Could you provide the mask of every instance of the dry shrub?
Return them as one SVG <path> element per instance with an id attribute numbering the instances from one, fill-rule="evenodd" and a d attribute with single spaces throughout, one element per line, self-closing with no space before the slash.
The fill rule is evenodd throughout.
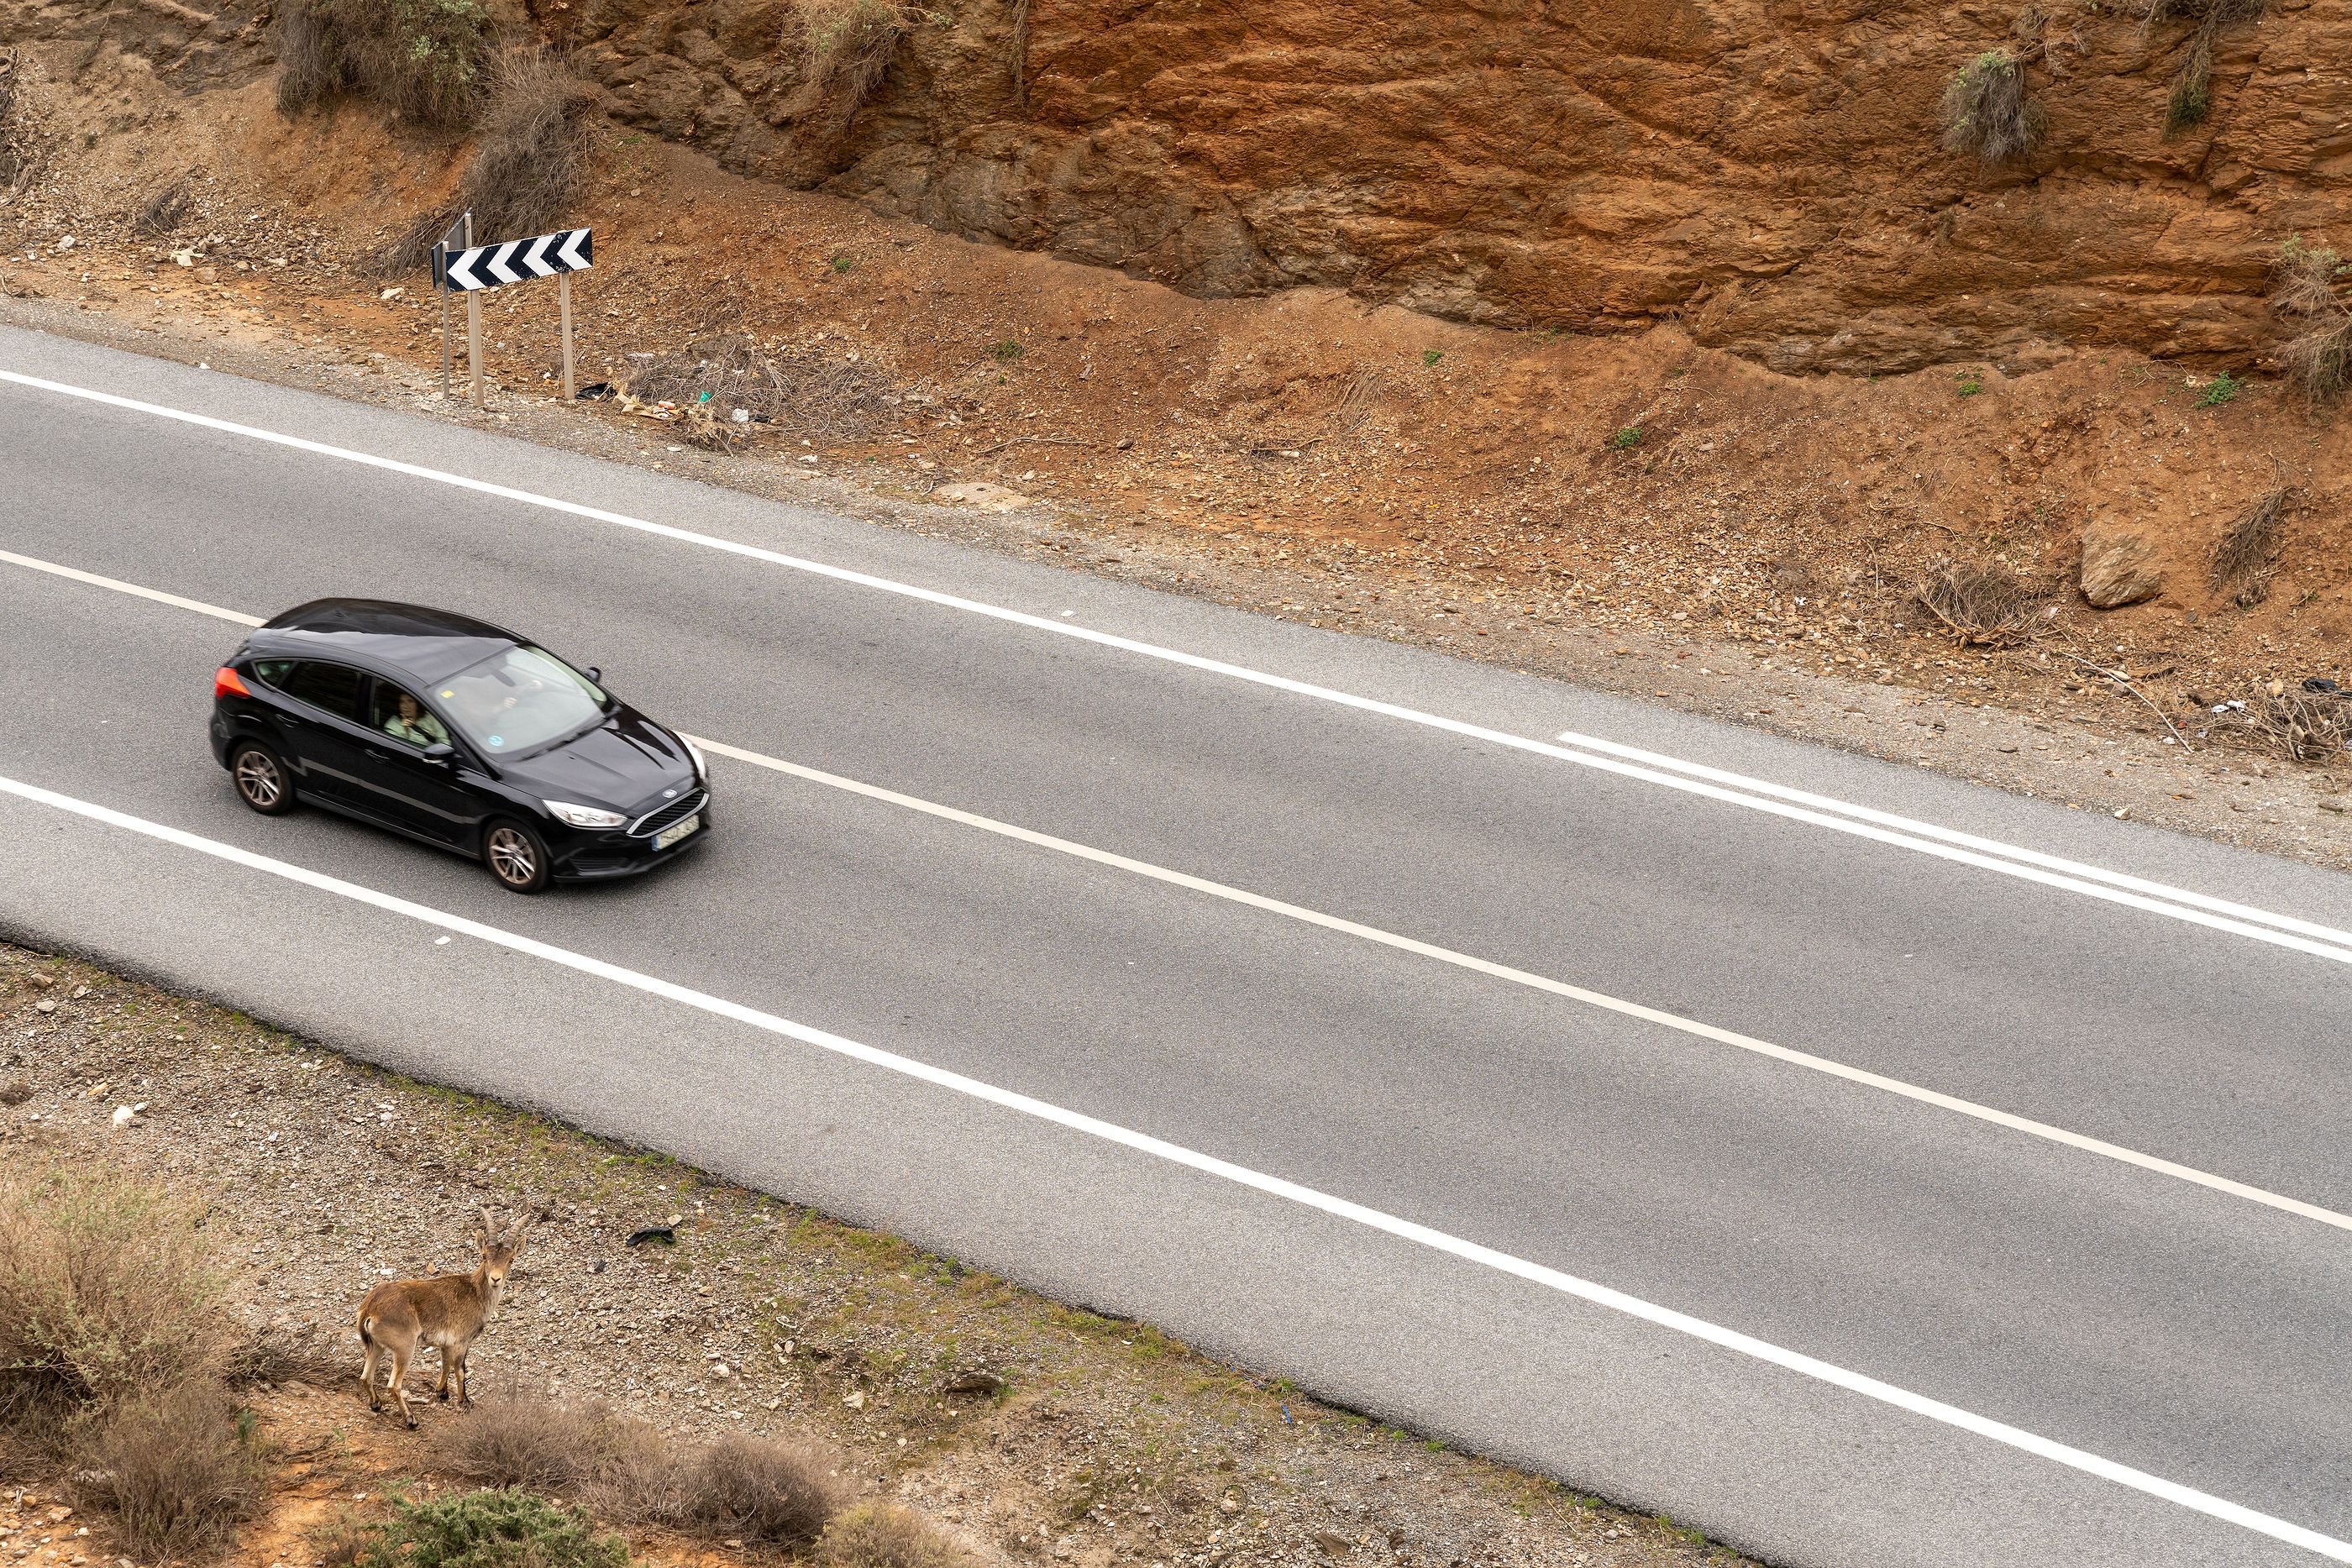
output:
<path id="1" fill-rule="evenodd" d="M 796 1546 L 814 1542 L 843 1504 L 842 1490 L 821 1454 L 798 1445 L 738 1434 L 723 1437 L 698 1456 L 684 1477 L 686 1518 L 698 1525 L 755 1545 Z"/>
<path id="2" fill-rule="evenodd" d="M 488 93 L 478 119 L 478 145 L 461 184 L 459 204 L 475 212 L 476 233 L 488 240 L 524 237 L 551 229 L 571 214 L 587 159 L 586 117 L 594 95 L 564 56 L 530 49 L 503 56 L 491 74 Z"/>
<path id="3" fill-rule="evenodd" d="M 2194 20 L 2198 23 L 2173 83 L 2168 104 L 2166 133 L 2170 135 L 2201 123 L 2210 112 L 2210 79 L 2218 34 L 2224 27 L 2260 20 L 2267 11 L 2269 0 L 2142 0 L 2144 32 L 2169 20 Z"/>
<path id="4" fill-rule="evenodd" d="M 197 1209 L 193 1202 L 97 1166 L 49 1166 L 0 1170 L 0 1422 L 23 1427 L 41 1422 L 60 1435 L 68 1419 L 100 1416 L 137 1390 L 219 1379 L 226 1348 L 223 1311 L 226 1281 L 196 1229 Z"/>
<path id="5" fill-rule="evenodd" d="M 376 1542 L 381 1531 L 348 1506 L 305 1530 L 302 1536 L 312 1555 L 314 1568 L 357 1568 Z"/>
<path id="6" fill-rule="evenodd" d="M 871 366 L 831 360 L 816 350 L 780 347 L 766 352 L 743 334 L 727 334 L 636 363 L 624 377 L 620 390 L 645 402 L 668 402 L 686 411 L 702 410 L 722 426 L 720 440 L 731 434 L 734 408 L 803 437 L 831 441 L 854 440 L 871 434 L 889 417 L 891 408 L 881 401 L 890 383 Z"/>
<path id="7" fill-rule="evenodd" d="M 186 216 L 192 203 L 192 173 L 184 173 L 158 187 L 142 204 L 133 215 L 131 225 L 134 233 L 146 237 L 160 237 L 175 233 Z"/>
<path id="8" fill-rule="evenodd" d="M 889 1503 L 868 1501 L 846 1509 L 825 1529 L 815 1556 L 820 1568 L 965 1568 L 973 1560 L 920 1514 Z"/>
<path id="9" fill-rule="evenodd" d="M 30 103 L 24 90 L 25 62 L 20 53 L 0 51 L 0 193 L 13 192 L 26 183 L 37 162 L 37 144 Z"/>
<path id="10" fill-rule="evenodd" d="M 2273 305 L 2294 329 L 2279 351 L 2280 360 L 2314 405 L 2332 401 L 2352 384 L 2352 308 L 2338 291 L 2338 279 L 2349 270 L 2334 249 L 2305 246 L 2297 235 L 2290 235 L 2273 267 Z"/>
<path id="11" fill-rule="evenodd" d="M 583 1500 L 601 1516 L 637 1525 L 683 1526 L 689 1523 L 687 1483 L 693 1458 L 647 1422 L 615 1416 L 604 1432 L 596 1474 L 582 1489 Z"/>
<path id="12" fill-rule="evenodd" d="M 2038 601 L 2010 571 L 1994 565 L 1946 565 L 1930 571 L 1915 592 L 1916 601 L 1966 645 L 2000 646 L 2022 642 L 2028 634 Z"/>
<path id="13" fill-rule="evenodd" d="M 2216 590 L 2246 609 L 2260 603 L 2267 593 L 2272 566 L 2277 556 L 2281 521 L 2291 490 L 2283 486 L 2270 491 L 2234 518 L 2217 540 L 2211 562 L 2211 580 Z"/>
<path id="14" fill-rule="evenodd" d="M 84 1496 L 112 1511 L 121 1541 L 141 1558 L 189 1557 L 222 1544 L 236 1522 L 255 1512 L 265 1492 L 261 1463 L 233 1422 L 223 1391 L 215 1382 L 187 1382 L 127 1400 L 100 1423 L 83 1448 L 81 1479 Z"/>
<path id="15" fill-rule="evenodd" d="M 2246 698 L 2242 711 L 2232 712 L 2223 722 L 2264 748 L 2274 750 L 2292 761 L 2316 762 L 2337 758 L 2352 740 L 2352 699 L 2333 691 L 2317 691 L 2288 686 L 2275 679 Z"/>
<path id="16" fill-rule="evenodd" d="M 2023 67 L 2008 49 L 1992 49 L 1978 55 L 1962 66 L 1948 83 L 1942 101 L 1943 145 L 1949 152 L 1974 154 L 1984 163 L 1995 164 L 2026 154 L 2038 144 L 2047 127 L 2046 110 L 2027 93 Z"/>
<path id="17" fill-rule="evenodd" d="M 540 1491 L 566 1492 L 583 1487 L 597 1475 L 621 1420 L 601 1404 L 573 1408 L 532 1395 L 478 1403 L 470 1419 L 451 1427 L 443 1450 L 446 1462 L 457 1475 L 491 1488 L 520 1487 Z"/>
<path id="18" fill-rule="evenodd" d="M 788 39 L 799 55 L 802 76 L 795 96 L 795 110 L 802 113 L 831 96 L 845 104 L 845 118 L 863 103 L 886 73 L 898 40 L 919 16 L 914 6 L 900 0 L 796 0 L 792 25 L 794 36 Z"/>
<path id="19" fill-rule="evenodd" d="M 278 103 L 285 113 L 345 92 L 364 99 L 426 125 L 451 129 L 469 122 L 484 88 L 490 42 L 490 15 L 482 0 L 288 0 L 271 26 L 278 60 Z"/>

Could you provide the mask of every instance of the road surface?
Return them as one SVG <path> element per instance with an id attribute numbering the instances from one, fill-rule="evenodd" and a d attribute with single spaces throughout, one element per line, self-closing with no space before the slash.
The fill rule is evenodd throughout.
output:
<path id="1" fill-rule="evenodd" d="M 85 953 L 409 1071 L 530 1104 L 1123 1315 L 1362 1409 L 1678 1520 L 1785 1565 L 2267 1563 L 2352 1561 L 2352 1367 L 2339 1327 L 2352 1293 L 2351 879 L 1393 645 L 1286 624 L 394 413 L 11 329 L 0 334 L 0 936 Z M 266 821 L 241 809 L 204 743 L 211 674 L 253 618 L 332 593 L 419 600 L 524 629 L 719 753 L 713 840 L 665 875 L 520 900 L 468 863 L 312 811 Z"/>

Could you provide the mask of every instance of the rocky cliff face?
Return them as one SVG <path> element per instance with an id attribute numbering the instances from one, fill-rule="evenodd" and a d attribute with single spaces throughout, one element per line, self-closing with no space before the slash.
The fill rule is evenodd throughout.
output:
<path id="1" fill-rule="evenodd" d="M 2112 343 L 2159 353 L 2247 361 L 2273 336 L 2262 299 L 2266 263 L 2289 231 L 2328 235 L 2342 217 L 2352 138 L 2352 14 L 2296 0 L 2219 32 L 2210 118 L 2168 139 L 2165 102 L 2195 21 L 2147 25 L 2097 4 L 1951 5 L 1933 0 L 933 0 L 899 42 L 887 75 L 862 104 L 814 107 L 799 93 L 790 0 L 530 0 L 542 26 L 577 44 L 622 118 L 708 149 L 734 169 L 848 193 L 938 226 L 1224 295 L 1316 283 L 1471 322 L 1587 330 L 1680 318 L 1697 338 L 1784 371 L 1876 371 L 1977 357 L 2029 370 L 2063 346 Z M 1939 150 L 1937 99 L 1959 62 L 1997 45 L 2016 50 L 2048 115 L 2048 136 L 2029 160 L 1994 170 Z"/>

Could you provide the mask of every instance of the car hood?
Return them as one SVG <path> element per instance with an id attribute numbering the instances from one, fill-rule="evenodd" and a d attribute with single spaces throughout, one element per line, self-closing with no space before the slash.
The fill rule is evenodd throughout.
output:
<path id="1" fill-rule="evenodd" d="M 663 803 L 665 789 L 681 795 L 698 784 L 691 757 L 675 735 L 623 705 L 604 724 L 564 744 L 520 759 L 499 763 L 501 777 L 546 799 L 607 809 L 635 816 Z"/>

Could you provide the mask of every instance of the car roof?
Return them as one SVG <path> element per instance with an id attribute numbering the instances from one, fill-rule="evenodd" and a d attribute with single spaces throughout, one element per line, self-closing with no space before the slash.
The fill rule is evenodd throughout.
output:
<path id="1" fill-rule="evenodd" d="M 503 629 L 458 613 L 400 602 L 358 599 L 320 599 L 284 612 L 254 632 L 246 645 L 255 655 L 331 658 L 406 674 L 428 685 L 524 641 Z"/>

